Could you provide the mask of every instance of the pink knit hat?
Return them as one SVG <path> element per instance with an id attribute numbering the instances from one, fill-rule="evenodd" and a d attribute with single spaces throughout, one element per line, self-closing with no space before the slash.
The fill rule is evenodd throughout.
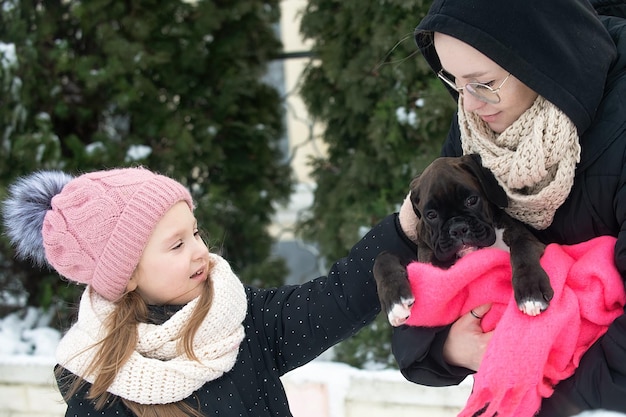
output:
<path id="1" fill-rule="evenodd" d="M 125 168 L 89 173 L 73 179 L 64 186 L 61 192 L 52 198 L 50 210 L 46 213 L 42 227 L 43 244 L 47 261 L 62 275 L 72 281 L 91 285 L 96 292 L 108 300 L 115 301 L 122 296 L 156 224 L 175 203 L 183 200 L 193 209 L 192 199 L 189 192 L 182 184 L 168 177 L 156 174 L 144 168 Z"/>

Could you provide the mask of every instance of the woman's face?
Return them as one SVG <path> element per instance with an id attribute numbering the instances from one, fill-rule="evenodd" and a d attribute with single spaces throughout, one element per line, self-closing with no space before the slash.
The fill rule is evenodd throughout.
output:
<path id="1" fill-rule="evenodd" d="M 485 84 L 495 89 L 502 84 L 509 73 L 493 61 L 471 46 L 453 37 L 440 33 L 434 33 L 434 45 L 444 71 L 453 78 L 457 87 L 464 87 L 467 83 L 476 82 Z M 538 95 L 512 75 L 497 93 L 500 98 L 500 103 L 492 104 L 481 101 L 472 95 L 463 91 L 463 104 L 465 112 L 472 112 L 479 116 L 494 132 L 501 133 L 518 119 L 520 115 L 530 108 Z"/>
<path id="2" fill-rule="evenodd" d="M 184 201 L 175 204 L 161 219 L 157 224 L 145 248 L 138 265 L 127 287 L 127 291 L 137 291 L 147 304 L 161 305 L 168 304 L 185 304 L 200 295 L 208 277 L 209 269 L 209 251 L 199 234 L 196 220 L 190 208 Z"/>

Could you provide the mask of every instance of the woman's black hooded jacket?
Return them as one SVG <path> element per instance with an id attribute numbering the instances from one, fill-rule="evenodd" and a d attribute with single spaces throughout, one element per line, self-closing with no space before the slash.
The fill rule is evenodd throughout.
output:
<path id="1" fill-rule="evenodd" d="M 557 211 L 552 225 L 544 231 L 534 231 L 546 243 L 574 244 L 602 235 L 616 236 L 615 260 L 622 277 L 626 278 L 626 20 L 617 16 L 598 16 L 591 4 L 583 0 L 435 0 L 429 12 L 416 29 L 416 43 L 436 74 L 441 66 L 432 42 L 432 32 L 442 32 L 464 41 L 483 53 L 532 89 L 554 104 L 570 117 L 578 129 L 582 151 L 581 160 L 577 167 L 573 187 L 567 200 Z M 539 416 L 570 416 L 582 410 L 601 408 L 626 412 L 626 316 L 620 316 L 610 327 L 608 331 L 584 356 L 575 374 L 558 385 L 552 397 L 543 401 Z M 450 327 L 431 329 L 402 327 L 394 330 L 393 343 L 394 354 L 404 377 L 415 382 L 434 386 L 457 384 L 469 374 L 469 370 L 446 365 L 441 350 Z M 458 156 L 462 154 L 459 127 L 455 116 L 442 150 L 443 156 Z M 598 1 L 595 5 L 600 12 L 626 16 L 625 1 Z"/>

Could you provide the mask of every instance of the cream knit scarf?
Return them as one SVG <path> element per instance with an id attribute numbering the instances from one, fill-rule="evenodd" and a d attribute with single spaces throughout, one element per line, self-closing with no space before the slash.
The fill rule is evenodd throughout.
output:
<path id="1" fill-rule="evenodd" d="M 509 206 L 506 210 L 509 215 L 539 230 L 547 228 L 551 224 L 556 210 L 563 204 L 572 187 L 576 165 L 580 160 L 580 146 L 576 127 L 566 115 L 550 102 L 539 96 L 531 107 L 525 112 L 510 126 L 500 134 L 495 133 L 474 112 L 466 113 L 463 108 L 462 95 L 459 99 L 458 116 L 463 150 L 464 154 L 478 153 L 481 157 L 483 165 L 492 171 L 509 198 Z"/>
<path id="2" fill-rule="evenodd" d="M 193 348 L 200 361 L 191 360 L 183 353 L 176 352 L 180 332 L 196 306 L 199 298 L 194 299 L 161 325 L 143 323 L 138 326 L 139 342 L 130 358 L 120 369 L 108 392 L 141 404 L 160 404 L 176 402 L 186 398 L 209 381 L 216 379 L 232 368 L 236 360 L 240 343 L 244 336 L 243 320 L 247 309 L 246 295 L 243 286 L 226 261 L 217 255 L 211 254 L 215 263 L 210 276 L 214 293 L 212 305 L 204 321 L 194 337 Z M 115 309 L 115 304 L 101 297 L 88 287 L 81 298 L 78 319 L 61 341 L 57 349 L 56 356 L 58 363 L 73 373 L 92 383 L 95 375 L 85 375 L 86 367 L 92 362 L 97 349 L 94 345 L 104 337 L 103 320 Z"/>

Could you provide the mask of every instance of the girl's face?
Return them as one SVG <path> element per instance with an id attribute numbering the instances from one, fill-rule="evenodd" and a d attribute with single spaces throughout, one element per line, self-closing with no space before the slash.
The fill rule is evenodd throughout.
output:
<path id="1" fill-rule="evenodd" d="M 144 250 L 137 268 L 127 287 L 128 291 L 136 290 L 147 304 L 161 305 L 168 304 L 185 304 L 199 296 L 208 277 L 209 267 L 209 250 L 198 233 L 197 222 L 192 212 L 187 204 L 182 201 L 174 205 L 161 219 L 157 224 Z"/>
<path id="2" fill-rule="evenodd" d="M 476 49 L 462 41 L 448 35 L 435 32 L 434 37 L 434 45 L 443 68 L 446 73 L 453 77 L 457 87 L 463 87 L 470 82 L 477 82 L 485 84 L 495 89 L 502 84 L 509 73 Z M 463 91 L 463 104 L 465 112 L 472 112 L 479 116 L 494 132 L 501 133 L 518 119 L 520 115 L 530 108 L 538 95 L 515 77 L 511 75 L 498 92 L 501 101 L 495 105 L 481 101 L 467 92 Z"/>

